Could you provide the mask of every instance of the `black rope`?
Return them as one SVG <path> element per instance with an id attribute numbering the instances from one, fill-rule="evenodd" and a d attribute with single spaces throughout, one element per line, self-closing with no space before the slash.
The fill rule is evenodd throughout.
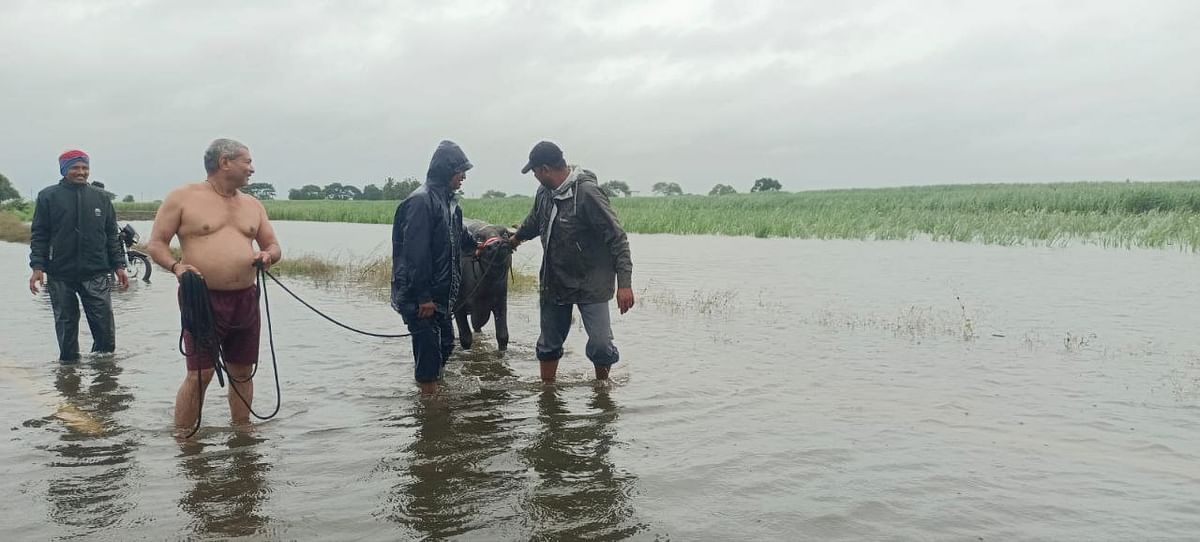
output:
<path id="1" fill-rule="evenodd" d="M 383 334 L 364 331 L 350 326 L 338 321 L 319 310 L 301 298 L 291 290 L 269 271 L 260 267 L 259 272 L 260 282 L 266 282 L 261 277 L 264 275 L 272 280 L 280 287 L 303 305 L 327 320 L 343 328 L 356 333 L 381 338 L 401 338 L 410 336 L 412 333 L 396 334 Z M 268 306 L 268 315 L 269 313 L 269 304 Z"/>
<path id="2" fill-rule="evenodd" d="M 266 306 L 269 339 L 277 401 L 273 412 L 266 416 L 258 414 L 233 383 L 251 382 L 257 372 L 259 363 L 255 362 L 250 375 L 244 379 L 238 379 L 228 371 L 224 354 L 217 332 L 208 288 L 203 278 L 192 270 L 184 273 L 180 281 L 181 327 L 179 350 L 185 357 L 189 355 L 184 348 L 184 332 L 192 335 L 194 352 L 210 352 L 213 356 L 213 368 L 221 387 L 225 386 L 225 378 L 227 374 L 231 383 L 230 389 L 245 404 L 251 415 L 260 420 L 269 420 L 277 415 L 281 406 L 281 392 L 268 299 L 262 285 L 262 271 L 260 267 L 256 280 L 256 296 L 263 296 Z M 187 439 L 196 434 L 201 427 L 204 391 L 204 382 L 200 375 L 203 369 L 197 369 L 198 403 L 196 424 L 190 433 L 181 438 Z"/>

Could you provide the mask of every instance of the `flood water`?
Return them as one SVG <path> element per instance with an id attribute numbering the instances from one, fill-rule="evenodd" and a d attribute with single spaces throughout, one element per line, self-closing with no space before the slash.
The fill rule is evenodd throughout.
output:
<path id="1" fill-rule="evenodd" d="M 575 325 L 560 369 L 561 385 L 545 388 L 537 380 L 535 298 L 527 293 L 510 298 L 511 349 L 499 356 L 487 329 L 472 352 L 457 352 L 448 369 L 445 394 L 431 401 L 417 397 L 409 342 L 354 335 L 326 322 L 269 286 L 283 404 L 278 416 L 245 434 L 230 429 L 224 389 L 211 388 L 196 442 L 180 445 L 170 436 L 174 396 L 184 372 L 173 278 L 163 272 L 114 296 L 119 342 L 115 356 L 59 365 L 48 298 L 27 293 L 27 246 L 0 242 L 0 278 L 5 286 L 0 321 L 0 401 L 8 434 L 0 443 L 0 532 L 5 540 L 163 540 L 167 539 L 360 540 L 454 539 L 477 540 L 1190 540 L 1200 533 L 1200 289 L 1197 255 L 1169 250 L 1009 247 L 926 242 L 874 242 L 633 235 L 637 307 L 612 320 L 622 356 L 610 387 L 592 386 L 581 326 Z M 389 226 L 278 223 L 285 255 L 309 252 L 351 259 L 388 253 Z M 360 287 L 289 279 L 292 289 L 333 316 L 372 331 L 402 333 L 401 320 L 376 293 Z M 273 370 L 267 364 L 258 372 L 256 409 L 274 408 Z M 518 266 L 536 266 L 536 242 L 518 252 Z M 92 343 L 83 324 L 81 347 Z"/>

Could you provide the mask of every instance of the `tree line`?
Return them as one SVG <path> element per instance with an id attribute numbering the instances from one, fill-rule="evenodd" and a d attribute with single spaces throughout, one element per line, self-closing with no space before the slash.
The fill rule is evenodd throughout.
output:
<path id="1" fill-rule="evenodd" d="M 289 190 L 286 198 L 291 200 L 402 200 L 423 183 L 412 176 L 399 181 L 389 176 L 382 185 L 368 184 L 360 188 L 353 185 L 334 182 L 322 186 L 311 184 Z M 242 191 L 260 200 L 275 200 L 278 195 L 274 186 L 267 182 L 255 182 L 243 187 Z M 0 204 L 7 206 L 22 205 L 21 196 L 4 175 L 0 173 Z M 611 197 L 629 197 L 635 192 L 622 180 L 609 180 L 599 186 Z M 658 182 L 651 187 L 651 194 L 666 196 L 684 195 L 682 188 L 676 182 Z M 763 177 L 756 180 L 750 189 L 751 193 L 780 191 L 783 187 L 777 179 Z M 709 191 L 708 196 L 736 194 L 737 190 L 730 185 L 717 184 Z M 528 197 L 520 194 L 509 195 L 498 190 L 488 190 L 480 197 L 487 199 L 513 197 Z M 93 182 L 95 186 L 103 191 L 110 199 L 115 200 L 117 195 L 107 190 L 101 182 Z M 134 196 L 126 195 L 121 201 L 134 202 Z"/>
<path id="2" fill-rule="evenodd" d="M 354 186 L 334 182 L 322 187 L 314 184 L 306 185 L 298 189 L 291 189 L 288 194 L 288 200 L 402 200 L 422 183 L 411 176 L 399 182 L 389 177 L 381 188 L 372 183 L 364 186 L 361 190 Z M 629 197 L 634 193 L 623 180 L 610 180 L 600 184 L 601 189 L 610 197 Z M 275 188 L 268 183 L 251 183 L 241 190 L 259 199 L 275 199 Z M 756 180 L 750 189 L 750 193 L 765 192 L 779 192 L 783 185 L 776 179 L 764 177 Z M 652 194 L 665 196 L 684 195 L 682 188 L 676 182 L 660 182 L 654 184 L 651 189 Z M 714 196 L 733 194 L 738 193 L 731 185 L 717 184 L 707 195 Z M 504 192 L 496 190 L 487 190 L 480 198 L 487 199 L 514 197 L 528 197 L 520 194 L 509 195 Z"/>
<path id="3" fill-rule="evenodd" d="M 782 190 L 782 184 L 776 179 L 766 177 L 755 180 L 750 190 L 751 193 L 766 192 L 777 192 Z M 652 194 L 663 196 L 675 196 L 685 194 L 677 182 L 658 182 L 653 185 L 651 189 Z M 620 195 L 627 196 L 631 194 L 628 186 L 622 181 L 609 181 L 600 185 L 610 197 Z M 718 196 L 736 194 L 737 190 L 728 184 L 717 184 L 709 191 L 708 196 Z"/>

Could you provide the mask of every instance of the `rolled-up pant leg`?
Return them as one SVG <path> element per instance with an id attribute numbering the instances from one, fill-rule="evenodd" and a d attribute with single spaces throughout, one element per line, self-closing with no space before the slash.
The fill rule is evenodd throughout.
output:
<path id="1" fill-rule="evenodd" d="M 56 335 L 60 353 L 59 360 L 64 361 L 73 361 L 79 358 L 78 336 L 79 308 L 79 302 L 76 295 L 76 283 L 58 280 L 51 278 L 46 282 L 54 317 Z"/>
<path id="2" fill-rule="evenodd" d="M 608 302 L 578 305 L 588 339 L 585 349 L 587 357 L 597 366 L 610 366 L 619 360 L 619 352 L 613 341 L 613 336 Z"/>
<path id="3" fill-rule="evenodd" d="M 552 361 L 560 359 L 563 354 L 563 345 L 570 331 L 572 304 L 561 305 L 542 301 L 540 305 L 540 334 L 535 348 L 536 356 L 539 361 Z"/>
<path id="4" fill-rule="evenodd" d="M 115 322 L 111 299 L 111 277 L 107 274 L 102 274 L 80 283 L 78 291 L 93 339 L 92 353 L 112 353 L 115 349 Z"/>

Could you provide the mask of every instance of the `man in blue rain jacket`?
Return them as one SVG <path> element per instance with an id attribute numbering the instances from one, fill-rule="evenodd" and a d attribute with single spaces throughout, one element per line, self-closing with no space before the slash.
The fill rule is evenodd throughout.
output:
<path id="1" fill-rule="evenodd" d="M 423 395 L 436 394 L 442 368 L 453 350 L 454 336 L 451 322 L 461 283 L 461 254 L 463 249 L 474 249 L 477 243 L 463 227 L 462 213 L 455 196 L 472 164 L 458 145 L 450 141 L 442 141 L 432 156 L 424 185 L 415 190 L 397 207 L 393 227 L 393 269 L 391 291 L 391 306 L 401 315 L 411 334 L 415 364 L 415 378 Z"/>

